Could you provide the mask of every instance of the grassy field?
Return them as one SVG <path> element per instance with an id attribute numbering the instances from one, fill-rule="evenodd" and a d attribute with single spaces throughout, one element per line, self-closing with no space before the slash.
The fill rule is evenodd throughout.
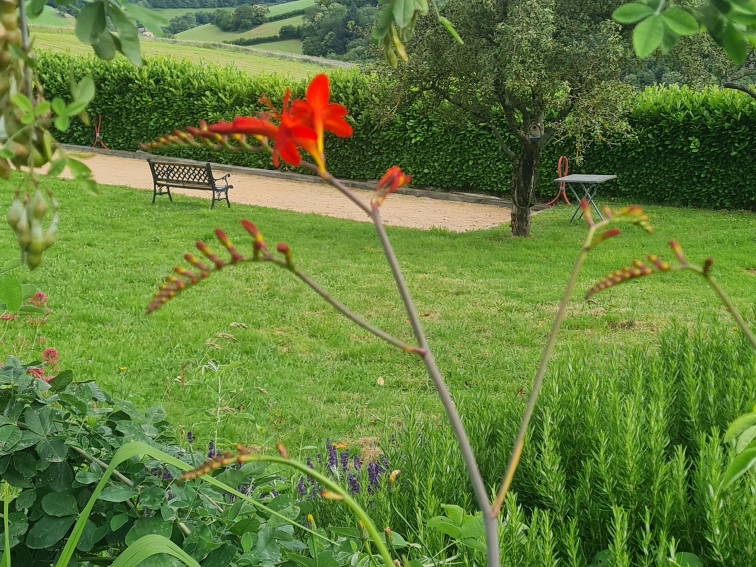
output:
<path id="1" fill-rule="evenodd" d="M 285 40 L 256 44 L 254 47 L 267 50 L 278 51 L 287 53 L 302 54 L 302 41 L 297 39 L 291 39 L 289 40 Z"/>
<path id="2" fill-rule="evenodd" d="M 304 9 L 315 4 L 315 0 L 294 0 L 269 6 L 269 16 L 275 16 L 297 10 Z"/>
<path id="3" fill-rule="evenodd" d="M 142 405 L 163 403 L 176 427 L 195 431 L 201 440 L 217 433 L 222 442 L 320 442 L 325 438 L 352 438 L 393 427 L 408 406 L 420 420 L 441 411 L 420 361 L 380 342 L 337 315 L 328 305 L 282 270 L 268 265 L 248 265 L 226 270 L 185 293 L 154 314 L 145 317 L 144 310 L 158 284 L 198 238 L 213 242 L 213 227 L 223 227 L 242 250 L 249 250 L 238 219 L 251 218 L 273 243 L 284 240 L 292 247 L 298 265 L 344 302 L 390 332 L 408 341 L 411 334 L 371 224 L 234 204 L 209 211 L 207 201 L 183 196 L 151 205 L 149 192 L 108 185 L 96 196 L 85 195 L 70 181 L 44 180 L 63 203 L 60 240 L 46 255 L 44 265 L 33 273 L 18 271 L 28 285 L 48 293 L 52 314 L 39 332 L 81 380 L 93 379 L 113 393 Z M 584 228 L 567 224 L 568 210 L 563 207 L 534 216 L 533 238 L 513 240 L 506 227 L 467 233 L 388 228 L 437 358 L 455 395 L 497 402 L 527 388 Z M 581 291 L 571 305 L 556 352 L 557 360 L 572 352 L 589 352 L 599 360 L 627 346 L 655 344 L 657 331 L 672 319 L 693 323 L 702 313 L 728 317 L 709 290 L 693 274 L 679 273 L 632 281 L 585 304 Z M 585 291 L 598 278 L 648 251 L 670 257 L 665 241 L 678 237 L 692 260 L 714 255 L 717 278 L 745 311 L 754 304 L 756 217 L 750 213 L 652 207 L 648 208 L 658 231 L 650 236 L 631 229 L 594 250 L 576 289 Z M 21 321 L 3 322 L 4 352 L 35 358 L 29 343 L 36 333 Z M 5 222 L 0 229 L 8 261 L 18 254 Z M 8 194 L 12 182 L 0 181 L 0 188 Z"/>
<path id="4" fill-rule="evenodd" d="M 187 30 L 176 35 L 177 39 L 204 41 L 223 41 L 241 38 L 249 38 L 276 35 L 283 26 L 288 25 L 300 25 L 303 21 L 303 16 L 300 15 L 273 22 L 266 23 L 245 32 L 232 31 L 228 32 L 222 30 L 213 24 L 206 24 Z"/>
<path id="5" fill-rule="evenodd" d="M 269 16 L 275 16 L 306 8 L 314 4 L 314 0 L 295 0 L 273 5 L 269 5 Z M 201 12 L 213 12 L 218 9 L 227 10 L 232 10 L 235 8 L 166 8 L 164 9 L 152 9 L 156 12 L 164 16 L 168 19 L 182 15 L 186 13 Z"/>
<path id="6" fill-rule="evenodd" d="M 304 78 L 309 77 L 321 71 L 323 67 L 313 64 L 268 56 L 258 55 L 243 51 L 213 47 L 203 47 L 158 40 L 145 40 L 141 42 L 143 53 L 147 56 L 159 56 L 180 57 L 188 59 L 195 63 L 201 62 L 224 66 L 231 65 L 250 74 L 275 73 L 294 78 Z M 33 30 L 37 48 L 80 55 L 92 55 L 92 49 L 78 40 L 73 33 L 47 29 L 45 30 Z"/>
<path id="7" fill-rule="evenodd" d="M 61 16 L 54 8 L 46 5 L 39 17 L 30 20 L 32 25 L 37 25 L 61 27 L 73 27 L 75 23 L 74 17 L 68 16 Z"/>

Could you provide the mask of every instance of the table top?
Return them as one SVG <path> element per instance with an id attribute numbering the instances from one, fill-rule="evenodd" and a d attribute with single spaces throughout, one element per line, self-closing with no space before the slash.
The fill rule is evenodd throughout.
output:
<path id="1" fill-rule="evenodd" d="M 616 178 L 616 175 L 606 175 L 584 174 L 572 174 L 555 179 L 554 182 L 576 183 L 597 184 L 605 182 Z"/>

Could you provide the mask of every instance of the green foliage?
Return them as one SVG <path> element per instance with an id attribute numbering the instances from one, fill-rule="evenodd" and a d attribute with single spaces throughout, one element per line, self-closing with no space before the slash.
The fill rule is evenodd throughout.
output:
<path id="1" fill-rule="evenodd" d="M 636 24 L 633 30 L 633 44 L 636 54 L 640 57 L 646 57 L 658 49 L 667 52 L 676 44 L 681 36 L 696 34 L 703 28 L 721 46 L 731 60 L 736 63 L 743 63 L 756 44 L 756 0 L 707 0 L 693 10 L 676 6 L 666 0 L 641 0 L 619 6 L 613 13 L 614 20 L 622 24 Z"/>
<path id="2" fill-rule="evenodd" d="M 572 170 L 618 174 L 618 182 L 602 187 L 602 194 L 647 202 L 672 203 L 704 207 L 753 209 L 756 205 L 756 185 L 748 172 L 756 147 L 756 139 L 749 134 L 756 126 L 756 104 L 741 93 L 713 88 L 696 91 L 682 87 L 651 88 L 635 97 L 629 118 L 634 135 L 591 145 L 584 151 L 584 163 Z M 443 105 L 433 110 L 408 103 L 392 118 L 382 116 L 388 85 L 378 77 L 339 72 L 332 74 L 333 99 L 348 106 L 356 131 L 352 139 L 326 139 L 329 168 L 340 178 L 377 179 L 389 164 L 396 163 L 414 175 L 417 185 L 445 189 L 508 192 L 512 165 L 499 151 L 496 139 L 485 123 L 470 125 L 456 120 L 453 110 Z M 106 62 L 41 52 L 39 74 L 50 96 L 66 92 L 69 79 L 92 74 L 98 93 L 91 105 L 91 112 L 103 114 L 107 144 L 116 149 L 135 150 L 138 143 L 203 119 L 215 121 L 264 109 L 256 102 L 262 94 L 280 98 L 287 83 L 279 77 L 251 77 L 231 69 L 217 69 L 157 58 L 149 60 L 139 70 L 122 61 Z M 541 163 L 539 193 L 544 196 L 553 195 L 556 157 L 560 154 L 572 155 L 575 147 L 567 140 L 548 147 Z M 270 169 L 270 160 L 262 154 L 211 154 L 198 150 L 171 150 L 175 155 Z M 91 142 L 91 129 L 75 122 L 61 140 L 85 145 Z M 304 84 L 293 84 L 295 96 L 302 96 Z M 139 121 L 130 111 L 140 107 Z"/>
<path id="3" fill-rule="evenodd" d="M 740 477 L 756 467 L 756 406 L 752 412 L 743 415 L 732 422 L 725 434 L 725 441 L 731 442 L 734 447 L 736 455 L 728 467 L 722 480 L 722 489 L 726 490 Z"/>
<path id="4" fill-rule="evenodd" d="M 176 475 L 201 463 L 206 457 L 170 444 L 170 433 L 162 410 L 137 411 L 130 404 L 113 399 L 91 382 L 72 382 L 70 371 L 46 381 L 32 375 L 36 365 L 25 365 L 10 357 L 0 371 L 0 470 L 3 476 L 2 499 L 4 503 L 3 558 L 10 548 L 14 565 L 64 567 L 72 558 L 80 562 L 105 557 L 119 556 L 114 565 L 177 565 L 169 556 L 179 559 L 184 565 L 224 565 L 233 560 L 240 566 L 258 565 L 260 561 L 277 563 L 289 555 L 317 561 L 320 552 L 342 566 L 371 560 L 359 550 L 359 536 L 330 538 L 296 522 L 302 510 L 285 492 L 288 485 L 261 461 L 225 468 L 196 482 L 175 484 Z M 305 544 L 295 534 L 295 527 L 309 533 L 321 542 Z"/>
<path id="5" fill-rule="evenodd" d="M 740 334 L 718 323 L 693 332 L 678 325 L 661 333 L 657 349 L 618 350 L 615 356 L 596 360 L 578 353 L 554 368 L 546 382 L 511 494 L 505 507 L 501 551 L 508 565 L 653 565 L 674 566 L 673 559 L 681 565 L 750 565 L 756 561 L 756 547 L 748 539 L 755 528 L 756 477 L 739 478 L 725 493 L 720 488 L 728 458 L 720 433 L 756 396 L 753 374 L 756 354 Z M 375 491 L 368 510 L 377 519 L 435 550 L 453 542 L 457 552 L 479 562 L 482 539 L 464 468 L 456 458 L 456 444 L 448 429 L 407 416 L 407 423 L 382 445 L 392 467 L 401 470 L 391 491 Z M 500 479 L 522 412 L 522 397 L 515 394 L 495 402 L 463 398 L 460 407 L 486 482 L 492 485 Z M 333 509 L 317 510 L 323 521 L 340 522 Z"/>

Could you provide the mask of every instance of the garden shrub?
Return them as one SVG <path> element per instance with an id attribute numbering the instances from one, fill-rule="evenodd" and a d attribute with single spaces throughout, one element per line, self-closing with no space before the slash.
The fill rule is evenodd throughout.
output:
<path id="1" fill-rule="evenodd" d="M 756 153 L 756 102 L 739 92 L 711 87 L 698 91 L 676 86 L 649 89 L 637 95 L 630 117 L 634 135 L 588 146 L 581 166 L 573 164 L 572 172 L 617 173 L 619 181 L 602 186 L 601 194 L 642 201 L 717 208 L 756 208 L 756 174 L 753 157 Z M 348 71 L 332 72 L 333 99 L 347 105 L 355 125 L 355 135 L 347 139 L 327 139 L 330 172 L 339 177 L 355 179 L 378 179 L 388 163 L 395 163 L 413 175 L 415 184 L 446 190 L 466 190 L 505 193 L 509 190 L 511 165 L 498 154 L 497 145 L 485 124 L 473 125 L 451 122 L 442 109 L 402 106 L 391 119 L 385 116 L 386 81 L 377 76 Z M 103 115 L 104 139 L 112 149 L 135 150 L 139 142 L 151 140 L 179 126 L 196 124 L 202 117 L 212 122 L 264 109 L 257 100 L 266 93 L 274 100 L 282 96 L 287 78 L 276 76 L 249 76 L 235 69 L 193 65 L 171 59 L 153 58 L 137 69 L 121 58 L 110 62 L 61 54 L 40 53 L 39 76 L 48 96 L 67 96 L 69 81 L 91 73 L 98 88 L 89 112 Z M 194 148 L 169 151 L 172 155 L 253 167 L 271 167 L 267 155 L 243 153 L 213 153 Z M 554 195 L 555 161 L 560 154 L 571 155 L 574 150 L 568 140 L 547 145 L 541 164 L 539 191 L 542 196 Z M 79 123 L 58 134 L 60 141 L 86 145 L 92 143 L 92 128 Z M 304 81 L 294 86 L 294 97 L 303 95 Z"/>
<path id="2" fill-rule="evenodd" d="M 669 565 L 655 560 L 672 546 L 680 553 L 695 553 L 708 565 L 734 566 L 756 564 L 756 547 L 749 536 L 756 530 L 756 476 L 746 476 L 725 493 L 717 488 L 731 457 L 721 440 L 729 422 L 751 406 L 756 396 L 754 373 L 756 355 L 742 336 L 720 323 L 690 331 L 676 326 L 660 334 L 658 349 L 625 351 L 609 360 L 577 355 L 555 362 L 542 392 L 507 508 L 501 544 L 504 565 L 556 565 L 599 565 L 603 556 L 627 555 L 627 565 Z M 446 425 L 414 419 L 410 414 L 405 425 L 382 444 L 391 468 L 401 470 L 393 486 L 358 495 L 376 520 L 435 550 L 441 549 L 451 541 L 427 520 L 443 512 L 442 505 L 459 505 L 471 514 L 476 510 L 454 438 Z M 513 394 L 493 401 L 463 400 L 460 407 L 484 477 L 491 486 L 500 479 L 521 415 L 524 397 Z M 339 509 L 320 505 L 316 513 L 325 522 L 341 522 Z M 474 551 L 459 545 L 459 551 L 470 554 Z"/>
<path id="3" fill-rule="evenodd" d="M 43 379 L 42 363 L 23 364 L 11 356 L 0 369 L 0 499 L 10 499 L 8 519 L 12 564 L 27 567 L 49 567 L 60 553 L 77 518 L 86 505 L 116 450 L 131 441 L 139 441 L 195 466 L 209 456 L 218 455 L 212 442 L 208 450 L 193 448 L 190 431 L 182 447 L 172 444 L 175 434 L 161 409 L 138 410 L 127 402 L 113 399 L 92 381 L 75 382 L 70 370 Z M 106 564 L 143 535 L 156 534 L 172 540 L 205 567 L 272 565 L 291 560 L 307 566 L 321 555 L 335 565 L 367 564 L 370 560 L 360 549 L 360 533 L 350 537 L 333 535 L 330 543 L 309 537 L 306 544 L 295 532 L 296 521 L 308 513 L 308 503 L 296 504 L 288 482 L 264 463 L 252 463 L 220 469 L 215 478 L 264 505 L 255 506 L 202 481 L 176 483 L 180 470 L 155 459 L 131 459 L 117 468 L 122 476 L 112 478 L 95 503 L 73 558 L 80 565 Z M 158 555 L 139 564 L 144 567 L 176 567 L 184 564 L 165 555 Z M 0 564 L 5 565 L 3 547 L 0 543 Z M 6 541 L 0 522 L 0 542 Z"/>

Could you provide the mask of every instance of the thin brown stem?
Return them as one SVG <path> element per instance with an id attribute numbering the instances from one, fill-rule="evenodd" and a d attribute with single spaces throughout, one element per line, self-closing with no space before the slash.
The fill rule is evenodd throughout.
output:
<path id="1" fill-rule="evenodd" d="M 423 355 L 424 353 L 423 349 L 417 347 L 404 342 L 380 329 L 366 320 L 358 314 L 351 311 L 322 288 L 306 274 L 294 268 L 289 268 L 291 272 L 307 285 L 333 307 L 347 318 L 376 336 L 389 343 L 407 352 L 411 352 Z"/>
<path id="2" fill-rule="evenodd" d="M 433 355 L 428 346 L 418 315 L 391 244 L 383 225 L 378 204 L 373 204 L 371 215 L 382 246 L 417 340 L 424 353 L 422 357 L 428 373 L 434 384 L 460 448 L 484 523 L 487 546 L 487 563 L 489 567 L 499 567 L 498 521 L 489 504 L 487 492 L 468 438 L 455 404 L 443 379 Z"/>
<path id="3" fill-rule="evenodd" d="M 723 290 L 715 279 L 710 273 L 703 271 L 702 274 L 706 281 L 718 296 L 725 307 L 729 312 L 749 341 L 754 349 L 756 349 L 756 337 L 732 301 Z"/>
<path id="4" fill-rule="evenodd" d="M 597 228 L 606 223 L 599 223 L 590 227 L 585 240 L 577 257 L 563 294 L 545 346 L 542 352 L 529 397 L 520 424 L 519 428 L 501 485 L 492 504 L 493 515 L 498 516 L 510 487 L 522 453 L 528 428 L 543 382 L 544 378 L 562 322 L 565 317 L 568 304 L 573 292 L 580 271 L 590 249 L 590 244 Z"/>

